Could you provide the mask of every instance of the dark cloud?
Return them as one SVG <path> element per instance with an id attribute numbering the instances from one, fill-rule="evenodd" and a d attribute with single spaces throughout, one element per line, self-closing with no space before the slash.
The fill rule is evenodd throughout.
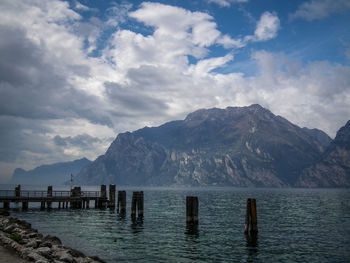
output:
<path id="1" fill-rule="evenodd" d="M 55 61 L 47 61 L 46 57 L 41 48 L 28 39 L 23 31 L 9 27 L 0 26 L 0 34 L 7 38 L 0 38 L 0 54 L 2 54 L 0 62 L 0 115 L 4 115 L 34 119 L 47 119 L 82 118 L 89 120 L 90 122 L 105 125 L 112 127 L 112 122 L 107 114 L 103 113 L 102 104 L 99 98 L 76 89 L 67 81 L 67 78 L 73 71 L 75 76 L 81 76 L 85 77 L 89 75 L 89 67 L 82 65 L 75 65 L 65 68 L 63 72 L 56 64 Z"/>
<path id="2" fill-rule="evenodd" d="M 116 105 L 124 109 L 125 112 L 129 112 L 128 111 L 143 115 L 151 115 L 155 113 L 162 114 L 163 111 L 168 109 L 168 105 L 161 100 L 155 97 L 151 97 L 149 93 L 144 92 L 134 87 L 132 88 L 128 86 L 122 86 L 116 83 L 108 82 L 104 84 L 106 89 L 106 94 L 111 101 Z"/>
<path id="3" fill-rule="evenodd" d="M 87 134 L 83 134 L 72 137 L 71 136 L 65 137 L 61 137 L 60 135 L 56 135 L 53 140 L 55 144 L 56 145 L 61 147 L 74 146 L 83 149 L 94 148 L 93 144 L 95 143 L 99 143 L 103 142 L 99 138 L 93 137 Z"/>
<path id="4" fill-rule="evenodd" d="M 20 159 L 24 160 L 23 156 L 30 152 L 34 159 L 36 155 L 44 155 L 50 153 L 51 150 L 46 146 L 47 139 L 45 135 L 51 130 L 47 128 L 39 121 L 34 124 L 32 120 L 21 118 L 15 118 L 7 116 L 0 116 L 0 126 L 1 130 L 0 143 L 0 162 L 13 162 Z"/>

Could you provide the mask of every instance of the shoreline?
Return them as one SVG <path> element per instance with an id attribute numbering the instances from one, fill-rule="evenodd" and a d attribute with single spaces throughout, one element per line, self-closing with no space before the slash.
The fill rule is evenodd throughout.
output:
<path id="1" fill-rule="evenodd" d="M 11 217 L 8 211 L 0 209 L 0 263 L 5 262 L 19 262 L 24 263 L 28 262 L 43 263 L 57 262 L 58 263 L 64 262 L 73 263 L 107 263 L 96 256 L 86 256 L 81 252 L 72 248 L 64 246 L 58 237 L 49 235 L 44 236 L 30 226 L 31 224 L 23 220 Z"/>

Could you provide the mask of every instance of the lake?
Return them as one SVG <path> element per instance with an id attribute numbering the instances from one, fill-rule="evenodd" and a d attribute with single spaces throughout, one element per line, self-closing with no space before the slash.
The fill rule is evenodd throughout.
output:
<path id="1" fill-rule="evenodd" d="M 127 212 L 125 216 L 118 215 L 114 210 L 107 209 L 103 210 L 91 208 L 87 210 L 53 209 L 49 211 L 39 211 L 39 205 L 30 204 L 29 211 L 23 212 L 19 209 L 11 209 L 11 215 L 28 221 L 42 233 L 58 236 L 65 245 L 78 249 L 88 255 L 96 255 L 108 262 L 350 262 L 350 190 L 344 189 L 276 189 L 254 188 L 144 188 L 117 187 L 117 190 L 127 190 Z M 257 206 L 259 232 L 257 238 L 248 238 L 244 233 L 246 198 L 256 198 Z M 187 195 L 197 195 L 199 200 L 199 224 L 197 229 L 187 229 L 185 219 Z M 144 219 L 133 222 L 130 217 L 130 209 L 132 191 L 144 190 Z M 82 187 L 82 190 L 98 190 L 100 187 Z"/>

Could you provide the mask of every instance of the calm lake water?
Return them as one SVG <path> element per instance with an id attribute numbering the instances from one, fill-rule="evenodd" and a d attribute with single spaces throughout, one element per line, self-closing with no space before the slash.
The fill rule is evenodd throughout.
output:
<path id="1" fill-rule="evenodd" d="M 87 210 L 53 209 L 49 211 L 41 211 L 32 204 L 27 212 L 20 211 L 21 204 L 17 205 L 19 209 L 12 209 L 12 216 L 27 220 L 43 234 L 57 235 L 65 245 L 78 249 L 89 255 L 96 255 L 108 262 L 350 262 L 350 190 L 342 189 L 268 189 L 230 188 L 188 188 L 184 189 L 162 188 L 117 188 L 117 190 L 127 190 L 127 212 L 125 217 L 119 215 L 113 210 L 102 210 L 91 208 Z M 244 234 L 246 198 L 257 198 L 258 223 L 259 233 L 257 239 L 249 240 Z M 199 200 L 199 222 L 198 229 L 186 229 L 185 215 L 187 195 L 197 195 Z M 132 222 L 130 218 L 130 207 L 132 191 L 144 190 L 144 216 L 143 221 Z M 99 190 L 97 187 L 82 188 L 85 190 Z"/>

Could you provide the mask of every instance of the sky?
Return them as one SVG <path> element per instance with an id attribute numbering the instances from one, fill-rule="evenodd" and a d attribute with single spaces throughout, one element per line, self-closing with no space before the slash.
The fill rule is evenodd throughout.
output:
<path id="1" fill-rule="evenodd" d="M 0 182 L 7 182 L 16 167 L 31 169 L 39 165 L 78 159 L 84 157 L 93 160 L 105 152 L 118 133 L 135 130 L 147 126 L 157 126 L 172 120 L 184 119 L 189 113 L 202 108 L 237 106 L 246 106 L 257 103 L 301 127 L 317 128 L 334 137 L 338 129 L 350 119 L 350 0 L 207 0 L 113 1 L 83 0 L 62 1 L 57 0 L 0 0 Z"/>

